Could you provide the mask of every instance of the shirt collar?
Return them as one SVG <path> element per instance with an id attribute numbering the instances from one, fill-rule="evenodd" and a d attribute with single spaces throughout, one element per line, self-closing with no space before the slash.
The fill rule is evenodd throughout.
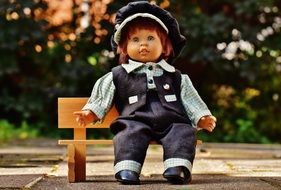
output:
<path id="1" fill-rule="evenodd" d="M 139 62 L 132 60 L 129 59 L 129 63 L 127 64 L 122 64 L 122 67 L 127 71 L 125 72 L 129 73 L 135 70 L 144 65 L 144 63 L 140 62 Z M 171 65 L 167 63 L 163 58 L 162 60 L 157 63 L 157 65 L 158 65 L 164 70 L 168 72 L 175 72 L 175 68 Z"/>
<path id="2" fill-rule="evenodd" d="M 157 63 L 161 68 L 162 66 L 162 69 L 168 72 L 172 72 L 171 73 L 175 72 L 175 67 L 174 67 L 166 62 L 163 58 L 161 61 Z"/>
<path id="3" fill-rule="evenodd" d="M 127 64 L 122 64 L 122 66 L 127 72 L 128 73 L 132 72 L 133 71 L 142 66 L 143 66 L 143 63 L 141 62 L 134 61 L 129 59 L 129 63 Z"/>

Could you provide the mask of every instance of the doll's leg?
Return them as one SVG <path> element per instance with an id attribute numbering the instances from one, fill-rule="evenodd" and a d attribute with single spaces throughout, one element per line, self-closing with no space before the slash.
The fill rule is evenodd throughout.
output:
<path id="1" fill-rule="evenodd" d="M 122 120 L 120 119 L 111 126 L 114 127 L 120 127 L 124 129 L 120 131 L 113 137 L 114 147 L 115 161 L 114 168 L 117 180 L 125 184 L 134 184 L 139 182 L 138 178 L 145 158 L 147 149 L 149 145 L 151 138 L 151 132 L 150 127 L 140 122 L 135 121 L 131 120 Z"/>
<path id="2" fill-rule="evenodd" d="M 164 152 L 164 167 L 165 171 L 163 175 L 172 183 L 186 183 L 190 182 L 191 178 L 191 174 L 193 161 L 195 156 L 196 140 L 196 129 L 191 126 L 187 124 L 181 123 L 174 123 L 171 127 L 169 132 L 167 133 L 165 137 L 160 140 L 163 146 Z"/>

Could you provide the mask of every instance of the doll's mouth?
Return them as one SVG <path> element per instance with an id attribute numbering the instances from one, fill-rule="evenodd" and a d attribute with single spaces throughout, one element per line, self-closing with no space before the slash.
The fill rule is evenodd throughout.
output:
<path id="1" fill-rule="evenodd" d="M 150 52 L 147 50 L 142 50 L 138 52 L 140 53 L 138 54 L 142 55 L 146 55 Z"/>

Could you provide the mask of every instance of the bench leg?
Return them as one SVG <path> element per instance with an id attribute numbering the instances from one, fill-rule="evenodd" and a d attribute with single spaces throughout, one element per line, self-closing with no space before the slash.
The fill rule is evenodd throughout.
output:
<path id="1" fill-rule="evenodd" d="M 86 145 L 77 145 L 69 144 L 68 147 L 68 180 L 70 183 L 77 182 L 81 182 L 86 181 Z"/>
<path id="2" fill-rule="evenodd" d="M 71 183 L 75 182 L 75 146 L 73 144 L 69 144 L 68 147 L 68 181 Z"/>
<path id="3" fill-rule="evenodd" d="M 77 182 L 81 182 L 86 181 L 86 145 L 75 145 L 75 177 L 75 181 Z"/>

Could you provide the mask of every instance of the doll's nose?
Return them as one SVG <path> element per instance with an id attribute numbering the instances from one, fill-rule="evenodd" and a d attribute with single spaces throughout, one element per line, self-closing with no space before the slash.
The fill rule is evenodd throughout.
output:
<path id="1" fill-rule="evenodd" d="M 143 39 L 140 43 L 140 46 L 147 46 L 147 42 L 144 40 Z"/>

